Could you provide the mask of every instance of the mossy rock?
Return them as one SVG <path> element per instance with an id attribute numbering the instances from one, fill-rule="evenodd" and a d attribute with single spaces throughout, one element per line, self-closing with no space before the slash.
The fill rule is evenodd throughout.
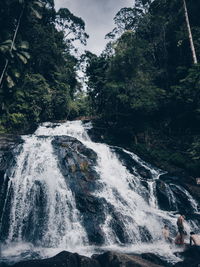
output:
<path id="1" fill-rule="evenodd" d="M 64 143 L 63 144 L 62 142 L 61 147 L 68 148 L 70 146 L 68 144 Z"/>
<path id="2" fill-rule="evenodd" d="M 75 165 L 71 165 L 70 168 L 72 173 L 75 173 L 77 169 L 76 165 L 74 164 Z"/>
<path id="3" fill-rule="evenodd" d="M 89 170 L 88 169 L 89 165 L 87 161 L 83 161 L 85 162 L 81 162 L 79 166 L 80 166 L 81 171 L 85 172 Z"/>

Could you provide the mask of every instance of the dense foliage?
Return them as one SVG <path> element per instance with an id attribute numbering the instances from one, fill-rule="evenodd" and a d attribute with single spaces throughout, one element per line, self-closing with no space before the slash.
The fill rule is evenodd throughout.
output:
<path id="1" fill-rule="evenodd" d="M 89 94 L 93 104 L 93 110 L 103 123 L 105 128 L 110 128 L 115 135 L 130 142 L 134 141 L 137 146 L 144 144 L 152 157 L 168 160 L 180 167 L 185 167 L 195 175 L 199 175 L 200 171 L 199 157 L 200 139 L 200 64 L 193 64 L 192 56 L 182 0 L 156 0 L 152 1 L 136 1 L 136 5 L 132 8 L 124 8 L 119 11 L 114 19 L 116 26 L 112 32 L 106 36 L 112 39 L 105 50 L 99 57 L 88 52 L 86 56 Z M 200 2 L 196 0 L 186 0 L 197 58 L 200 54 L 200 21 L 198 17 L 200 9 Z M 165 149 L 165 155 L 161 154 Z"/>
<path id="2" fill-rule="evenodd" d="M 1 0 L 0 3 L 0 101 L 0 132 L 18 130 L 23 131 L 32 129 L 39 122 L 49 120 L 54 120 L 67 118 L 79 115 L 79 109 L 77 105 L 76 96 L 79 86 L 76 77 L 76 68 L 77 60 L 74 56 L 74 41 L 77 40 L 85 44 L 88 36 L 85 32 L 85 24 L 83 20 L 75 16 L 66 8 L 61 9 L 56 13 L 53 0 Z"/>

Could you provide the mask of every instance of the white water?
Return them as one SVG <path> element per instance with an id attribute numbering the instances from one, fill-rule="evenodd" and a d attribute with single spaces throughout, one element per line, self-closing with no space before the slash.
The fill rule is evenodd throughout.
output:
<path id="1" fill-rule="evenodd" d="M 42 188 L 46 197 L 45 214 L 45 221 L 44 232 L 38 246 L 51 248 L 43 251 L 45 256 L 49 256 L 53 253 L 59 252 L 61 248 L 71 251 L 76 251 L 83 254 L 88 254 L 87 247 L 88 243 L 86 231 L 82 225 L 81 215 L 76 208 L 75 200 L 73 195 L 59 169 L 56 157 L 55 157 L 51 143 L 53 136 L 71 136 L 77 139 L 89 148 L 96 152 L 98 159 L 96 170 L 100 176 L 101 190 L 96 190 L 93 194 L 98 198 L 105 198 L 107 203 L 111 204 L 116 214 L 120 214 L 120 219 L 127 236 L 127 245 L 125 251 L 145 252 L 146 251 L 156 252 L 174 260 L 173 249 L 163 241 L 161 231 L 163 224 L 168 223 L 170 227 L 175 228 L 177 217 L 172 213 L 160 210 L 157 201 L 155 194 L 155 180 L 159 178 L 162 173 L 147 164 L 134 154 L 124 150 L 123 151 L 128 154 L 143 167 L 150 171 L 152 178 L 147 182 L 148 189 L 141 185 L 141 178 L 139 174 L 131 174 L 107 145 L 99 143 L 92 142 L 87 134 L 86 127 L 79 121 L 60 124 L 45 123 L 38 128 L 34 135 L 24 137 L 25 142 L 22 150 L 17 159 L 17 164 L 10 178 L 9 188 L 13 190 L 12 207 L 10 214 L 11 220 L 8 239 L 8 245 L 14 241 L 23 244 L 23 228 L 26 224 L 31 212 L 36 204 L 39 183 Z M 105 206 L 104 211 L 106 215 L 106 221 L 100 226 L 105 236 L 105 249 L 123 250 L 119 247 L 120 241 L 112 227 L 112 215 Z M 143 243 L 144 233 L 141 235 L 141 228 L 145 228 L 151 236 L 154 243 Z M 187 192 L 194 208 L 198 205 Z M 37 221 L 37 212 L 33 212 L 33 222 Z M 186 223 L 186 228 L 190 229 L 190 225 Z M 5 255 L 9 254 L 7 249 Z M 171 192 L 173 201 L 173 193 Z"/>
<path id="2" fill-rule="evenodd" d="M 9 181 L 8 191 L 13 190 L 13 195 L 11 204 L 10 221 L 9 233 L 7 241 L 8 243 L 12 241 L 23 242 L 23 228 L 27 227 L 29 217 L 32 216 L 32 231 L 34 231 L 37 226 L 38 220 L 37 216 L 39 211 L 36 208 L 41 188 L 43 191 L 45 201 L 44 214 L 40 215 L 45 217 L 44 232 L 42 235 L 42 240 L 40 240 L 39 245 L 50 247 L 64 247 L 67 249 L 72 250 L 78 246 L 82 245 L 87 242 L 87 236 L 80 222 L 81 220 L 80 215 L 76 207 L 73 194 L 67 186 L 64 178 L 58 168 L 56 159 L 53 153 L 53 149 L 51 144 L 52 138 L 40 138 L 34 135 L 32 136 L 24 137 L 24 143 L 22 151 L 18 157 L 17 162 Z"/>

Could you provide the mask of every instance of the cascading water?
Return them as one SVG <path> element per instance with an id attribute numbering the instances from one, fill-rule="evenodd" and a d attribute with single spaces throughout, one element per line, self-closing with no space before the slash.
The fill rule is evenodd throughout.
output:
<path id="1" fill-rule="evenodd" d="M 7 210 L 6 206 L 10 205 L 9 223 L 8 234 L 6 240 L 7 244 L 14 242 L 22 242 L 24 241 L 33 242 L 37 245 L 45 247 L 64 247 L 69 250 L 73 250 L 75 247 L 80 246 L 87 242 L 87 235 L 81 224 L 81 217 L 77 209 L 73 195 L 66 182 L 57 165 L 57 161 L 54 155 L 51 143 L 52 137 L 41 137 L 34 135 L 24 137 L 24 145 L 10 176 L 7 191 L 4 210 Z M 1 224 L 5 224 L 6 213 L 2 213 Z"/>
<path id="2" fill-rule="evenodd" d="M 104 144 L 92 142 L 87 133 L 87 127 L 78 121 L 59 124 L 47 123 L 42 124 L 33 135 L 24 137 L 24 143 L 10 174 L 5 176 L 5 185 L 8 180 L 6 197 L 0 223 L 2 227 L 7 219 L 9 223 L 7 229 L 4 234 L 8 252 L 13 242 L 18 243 L 27 242 L 32 243 L 36 246 L 45 248 L 60 248 L 85 254 L 84 248 L 91 245 L 88 231 L 84 224 L 84 215 L 77 207 L 77 200 L 68 180 L 64 177 L 59 165 L 58 160 L 52 145 L 52 141 L 55 136 L 70 136 L 78 140 L 86 147 L 94 151 L 97 155 L 97 163 L 95 170 L 100 177 L 97 182 L 99 186 L 90 193 L 96 199 L 103 200 L 101 209 L 105 217 L 99 224 L 99 228 L 103 234 L 103 247 L 115 247 L 124 244 L 126 252 L 128 248 L 135 251 L 158 251 L 158 242 L 161 255 L 170 254 L 170 247 L 161 240 L 161 228 L 166 222 L 175 234 L 177 216 L 172 212 L 177 210 L 175 190 L 186 196 L 191 212 L 197 212 L 197 203 L 185 189 L 177 185 L 165 184 L 169 200 L 169 206 L 173 206 L 174 210 L 168 210 L 160 209 L 156 192 L 158 179 L 163 173 L 143 161 L 133 153 L 119 148 L 110 147 Z M 147 171 L 149 175 L 148 179 L 144 179 L 138 171 L 137 166 Z M 186 224 L 186 228 L 191 229 L 197 228 L 196 222 L 191 221 Z M 129 161 L 128 168 L 119 155 L 119 150 Z"/>

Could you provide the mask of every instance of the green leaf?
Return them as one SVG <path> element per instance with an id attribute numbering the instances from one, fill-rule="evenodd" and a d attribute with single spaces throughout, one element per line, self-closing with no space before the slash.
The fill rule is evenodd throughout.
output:
<path id="1" fill-rule="evenodd" d="M 27 64 L 28 60 L 30 57 L 30 55 L 26 52 L 18 52 L 17 55 L 21 61 L 25 64 Z"/>
<path id="2" fill-rule="evenodd" d="M 10 45 L 11 47 L 12 42 L 13 41 L 9 39 L 5 41 L 0 44 L 1 45 Z"/>
<path id="3" fill-rule="evenodd" d="M 40 1 L 34 1 L 34 4 L 40 7 L 43 7 L 45 5 Z"/>
<path id="4" fill-rule="evenodd" d="M 10 50 L 11 49 L 12 41 L 13 40 L 6 40 L 6 41 L 0 44 L 0 52 L 4 53 Z"/>
<path id="5" fill-rule="evenodd" d="M 32 12 L 34 16 L 38 19 L 42 19 L 42 15 L 35 9 L 31 7 Z"/>
<path id="6" fill-rule="evenodd" d="M 29 53 L 24 51 L 22 51 L 18 52 L 28 59 L 30 59 L 30 57 L 31 57 Z"/>
<path id="7" fill-rule="evenodd" d="M 25 50 L 29 49 L 29 43 L 25 41 L 22 41 L 18 47 L 21 49 L 25 49 Z"/>
<path id="8" fill-rule="evenodd" d="M 12 76 L 7 75 L 7 78 L 6 78 L 9 89 L 10 88 L 14 87 L 15 84 L 12 78 L 10 77 Z"/>
<path id="9" fill-rule="evenodd" d="M 19 71 L 16 70 L 12 70 L 13 75 L 17 78 L 19 78 L 21 76 L 19 72 Z"/>

